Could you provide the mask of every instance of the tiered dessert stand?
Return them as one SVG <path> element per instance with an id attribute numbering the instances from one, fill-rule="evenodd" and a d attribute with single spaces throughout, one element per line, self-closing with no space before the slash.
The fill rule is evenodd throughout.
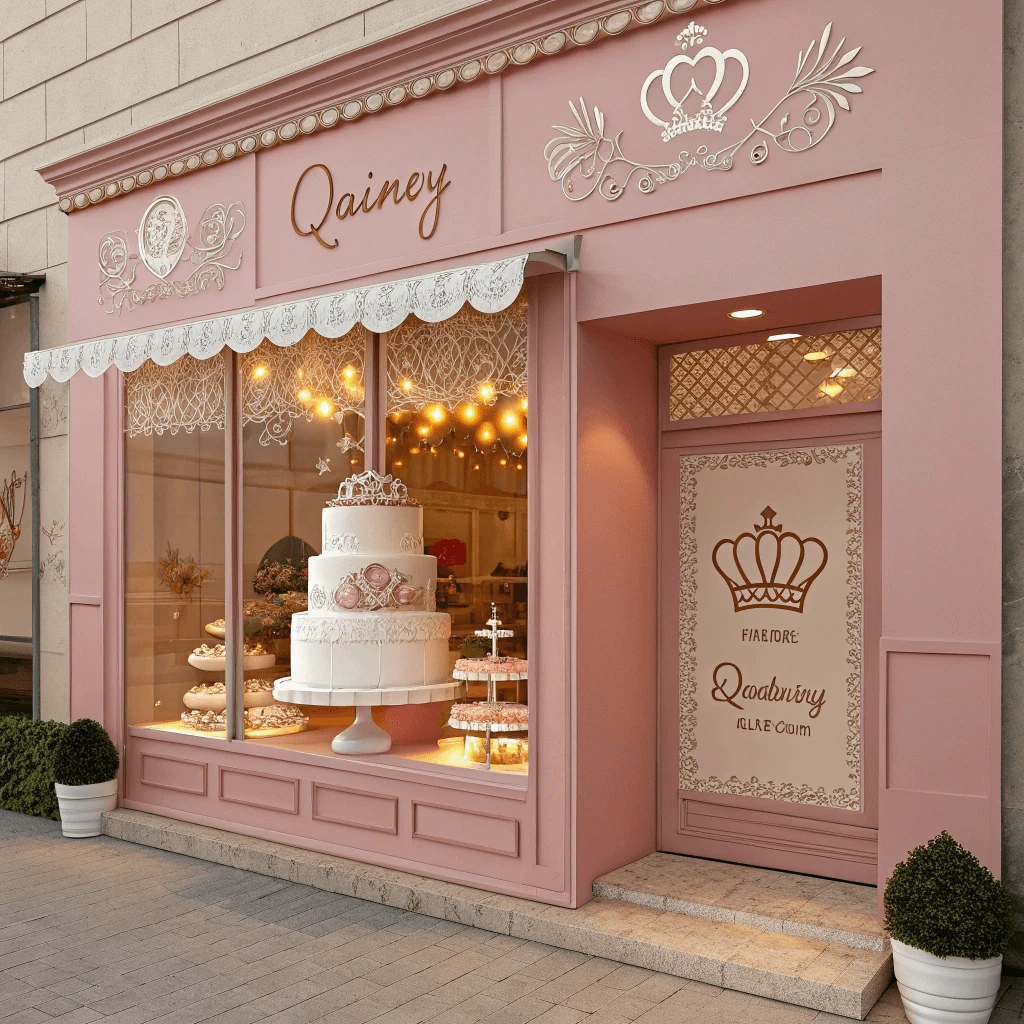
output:
<path id="1" fill-rule="evenodd" d="M 488 629 L 474 631 L 476 636 L 491 640 L 491 658 L 471 659 L 480 661 L 479 668 L 456 668 L 453 672 L 453 678 L 461 681 L 487 681 L 487 697 L 484 703 L 473 705 L 454 705 L 448 724 L 451 728 L 468 733 L 484 732 L 486 770 L 491 770 L 492 748 L 492 734 L 528 732 L 528 721 L 512 721 L 512 717 L 526 717 L 524 706 L 514 702 L 505 702 L 497 700 L 497 683 L 512 681 L 518 683 L 528 678 L 525 671 L 503 671 L 493 665 L 499 662 L 498 643 L 499 638 L 511 638 L 515 633 L 509 629 L 501 629 L 502 623 L 497 617 L 497 606 L 492 602 L 491 617 L 487 622 Z M 484 720 L 473 720 L 459 715 L 460 708 L 478 708 L 484 711 Z M 525 713 L 515 716 L 502 713 L 514 709 Z M 493 721 L 485 720 L 492 717 Z"/>

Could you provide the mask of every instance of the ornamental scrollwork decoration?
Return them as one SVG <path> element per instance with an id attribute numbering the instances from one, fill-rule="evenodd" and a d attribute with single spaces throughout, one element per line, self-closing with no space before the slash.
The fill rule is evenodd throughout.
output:
<path id="1" fill-rule="evenodd" d="M 553 126 L 559 133 L 543 149 L 550 178 L 559 182 L 564 196 L 576 203 L 596 193 L 612 202 L 625 193 L 633 179 L 639 192 L 647 195 L 696 166 L 706 171 L 731 171 L 738 153 L 754 140 L 747 155 L 755 167 L 767 161 L 773 144 L 786 153 L 802 153 L 816 146 L 827 136 L 836 122 L 837 110 L 852 111 L 849 96 L 864 92 L 856 80 L 875 72 L 867 66 L 850 66 L 863 48 L 859 46 L 845 52 L 846 37 L 828 54 L 833 25 L 829 23 L 818 40 L 798 54 L 796 74 L 787 92 L 740 140 L 718 150 L 705 143 L 679 151 L 676 160 L 664 163 L 634 161 L 625 155 L 621 145 L 622 131 L 612 136 L 606 129 L 604 112 L 594 105 L 591 115 L 582 96 L 578 106 L 570 100 L 574 124 Z M 707 31 L 696 25 L 703 35 L 683 32 L 677 38 L 682 50 L 662 69 L 652 72 L 641 87 L 640 104 L 646 117 L 661 128 L 665 143 L 683 134 L 722 133 L 729 119 L 726 113 L 741 97 L 746 87 L 749 69 L 746 56 L 739 50 L 705 46 L 690 55 L 684 51 L 703 42 Z M 702 92 L 694 76 L 681 100 L 672 91 L 672 75 L 680 66 L 694 71 L 705 62 L 716 71 L 713 80 Z M 670 120 L 660 119 L 649 104 L 651 86 L 658 82 L 672 110 Z M 741 71 L 739 86 L 722 104 L 715 101 L 730 68 Z M 806 98 L 801 112 L 785 109 L 796 97 Z"/>
<path id="2" fill-rule="evenodd" d="M 214 287 L 219 290 L 224 287 L 227 272 L 241 268 L 243 253 L 236 244 L 246 225 L 244 203 L 212 204 L 205 211 L 194 237 L 188 233 L 188 225 L 181 203 L 173 196 L 161 196 L 148 207 L 136 232 L 138 252 L 133 252 L 125 231 L 108 232 L 101 238 L 98 249 L 98 263 L 101 274 L 98 303 L 110 314 L 133 310 L 136 306 L 170 297 L 182 298 Z M 157 278 L 156 282 L 143 286 L 135 281 L 140 263 Z M 191 270 L 187 275 L 167 280 L 181 261 Z"/>

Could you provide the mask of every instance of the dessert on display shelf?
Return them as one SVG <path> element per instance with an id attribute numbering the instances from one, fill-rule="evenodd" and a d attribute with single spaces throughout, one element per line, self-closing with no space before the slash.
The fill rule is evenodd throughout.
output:
<path id="1" fill-rule="evenodd" d="M 497 682 L 527 680 L 529 663 L 523 659 L 499 656 L 497 640 L 514 636 L 513 630 L 500 628 L 502 623 L 497 616 L 497 606 L 492 603 L 488 629 L 475 631 L 476 636 L 491 640 L 491 654 L 481 658 L 459 658 L 452 675 L 459 680 L 487 680 L 488 688 L 486 701 L 453 704 L 448 726 L 465 733 L 465 755 L 468 760 L 484 764 L 488 769 L 494 764 L 525 764 L 528 760 L 529 707 L 525 704 L 497 700 Z"/>
<path id="2" fill-rule="evenodd" d="M 464 688 L 448 676 L 448 642 L 451 630 L 451 617 L 435 610 L 437 558 L 423 554 L 423 511 L 400 480 L 369 470 L 346 479 L 322 513 L 323 554 L 308 559 L 308 611 L 293 614 L 291 630 L 291 676 L 275 681 L 274 699 L 294 704 L 356 707 L 356 722 L 333 739 L 332 748 L 337 753 L 363 754 L 388 752 L 391 736 L 372 721 L 371 707 L 437 702 L 456 699 Z"/>

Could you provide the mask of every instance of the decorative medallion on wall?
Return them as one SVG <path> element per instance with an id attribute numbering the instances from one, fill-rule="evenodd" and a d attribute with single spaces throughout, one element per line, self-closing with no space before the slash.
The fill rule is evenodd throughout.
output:
<path id="1" fill-rule="evenodd" d="M 751 797 L 854 811 L 862 809 L 861 699 L 863 646 L 862 519 L 862 446 L 852 445 L 741 453 L 680 456 L 679 646 L 680 788 L 696 792 Z"/>
<path id="2" fill-rule="evenodd" d="M 797 72 L 787 93 L 733 143 L 714 148 L 728 133 L 730 113 L 746 91 L 750 70 L 747 56 L 739 49 L 703 45 L 709 34 L 705 28 L 693 22 L 676 37 L 682 52 L 648 75 L 639 90 L 639 104 L 646 118 L 659 129 L 664 144 L 683 137 L 694 142 L 666 163 L 629 160 L 621 148 L 622 130 L 613 135 L 606 130 L 604 113 L 595 105 L 590 113 L 582 96 L 578 106 L 570 100 L 574 124 L 552 126 L 560 133 L 546 145 L 544 153 L 551 179 L 560 182 L 564 195 L 575 203 L 597 192 L 607 200 L 619 199 L 635 176 L 638 191 L 646 195 L 695 167 L 708 171 L 730 171 L 738 154 L 745 150 L 754 166 L 766 162 L 773 146 L 790 153 L 803 152 L 819 144 L 833 128 L 838 109 L 851 111 L 850 96 L 864 91 L 855 80 L 873 73 L 872 67 L 851 66 L 862 47 L 845 50 L 845 37 L 829 52 L 832 23 L 827 24 L 820 38 L 797 56 Z"/>
<path id="3" fill-rule="evenodd" d="M 108 313 L 119 313 L 145 303 L 168 297 L 185 297 L 214 287 L 223 288 L 227 271 L 240 269 L 243 254 L 240 247 L 235 253 L 235 244 L 245 228 L 245 210 L 242 202 L 210 205 L 204 213 L 195 238 L 189 234 L 185 212 L 178 198 L 165 195 L 156 199 L 144 212 L 137 230 L 137 254 L 133 253 L 125 232 L 111 232 L 104 235 L 99 244 L 98 261 L 101 274 L 99 302 Z M 158 280 L 145 285 L 136 282 L 140 264 Z M 167 281 L 184 258 L 190 272 Z"/>

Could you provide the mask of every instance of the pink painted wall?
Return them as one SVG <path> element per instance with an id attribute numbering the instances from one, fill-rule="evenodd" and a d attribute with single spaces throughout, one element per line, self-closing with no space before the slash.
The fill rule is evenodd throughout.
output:
<path id="1" fill-rule="evenodd" d="M 576 346 L 577 465 L 576 470 L 576 746 L 578 770 L 576 788 L 577 900 L 586 901 L 593 878 L 656 850 L 657 720 L 657 408 L 657 347 L 581 325 Z"/>
<path id="2" fill-rule="evenodd" d="M 228 182 L 261 197 L 253 236 L 266 262 L 226 290 L 153 305 L 113 326 L 96 305 L 96 237 L 113 227 L 132 229 L 156 190 L 144 190 L 71 216 L 72 337 L 97 336 L 202 315 L 281 297 L 282 292 L 412 274 L 535 247 L 564 234 L 583 232 L 583 266 L 574 284 L 554 295 L 546 284 L 541 306 L 570 325 L 638 316 L 681 305 L 881 277 L 886 345 L 883 444 L 879 875 L 943 823 L 998 871 L 999 731 L 972 719 L 970 788 L 923 789 L 942 774 L 941 722 L 906 715 L 907 703 L 933 688 L 950 710 L 970 700 L 998 715 L 1000 594 L 1001 112 L 1001 14 L 998 3 L 975 4 L 965 33 L 962 6 L 918 3 L 838 5 L 821 0 L 730 1 L 699 8 L 714 45 L 743 47 L 754 70 L 735 125 L 769 106 L 789 84 L 796 55 L 830 20 L 875 70 L 822 145 L 802 155 L 775 151 L 758 167 L 743 155 L 729 173 L 694 170 L 644 196 L 633 186 L 614 203 L 597 196 L 572 203 L 549 178 L 541 151 L 580 94 L 606 112 L 608 128 L 636 160 L 663 161 L 676 155 L 638 110 L 639 83 L 674 52 L 683 19 L 670 19 L 445 94 L 172 183 L 190 210 L 222 199 Z M 348 56 L 145 133 L 145 160 L 178 154 L 183 139 L 213 141 L 246 116 L 251 122 L 310 103 L 370 87 L 382 74 L 409 75 L 466 47 L 513 40 L 581 19 L 600 7 L 586 0 L 568 0 L 557 9 L 499 0 L 423 31 L 424 49 L 401 36 L 355 58 Z M 358 167 L 402 177 L 461 145 L 460 153 L 436 238 L 417 241 L 402 216 L 348 221 L 366 251 L 326 250 L 291 230 L 289 183 L 318 155 Z M 609 722 L 587 702 L 586 681 L 567 664 L 540 681 L 576 720 L 577 748 L 544 738 L 564 786 L 535 821 L 562 825 L 531 869 L 567 899 L 585 898 L 589 875 L 619 854 L 581 850 L 581 839 L 602 841 L 593 798 L 605 767 L 593 767 L 590 749 L 608 734 Z M 584 596 L 564 583 L 575 543 L 578 587 L 585 581 L 578 553 L 594 551 L 593 522 L 541 511 L 540 600 L 575 636 L 571 652 L 603 649 L 605 615 L 581 616 Z M 589 454 L 596 432 L 594 413 L 582 403 L 577 433 L 561 420 L 540 437 L 541 495 L 567 492 L 574 456 L 581 494 L 602 479 Z M 72 706 L 93 707 L 99 679 L 95 650 L 96 605 L 72 605 Z M 112 414 L 76 382 L 72 408 L 72 456 L 88 467 Z M 51 172 L 69 187 L 93 182 L 98 166 L 136 167 L 141 157 L 124 139 L 97 153 L 63 162 Z M 553 347 L 533 378 L 564 401 L 590 372 Z M 120 570 L 107 548 L 99 567 L 84 524 L 72 537 L 72 589 Z M 95 484 L 74 470 L 71 519 L 96 517 Z M 936 67 L 953 46 L 961 87 L 946 88 Z M 606 367 L 644 374 L 606 345 L 594 353 Z M 617 796 L 600 811 L 611 820 L 634 812 Z M 644 432 L 622 422 L 619 453 Z M 105 652 L 117 649 L 111 621 L 103 616 Z M 648 726 L 640 713 L 628 731 L 639 738 Z M 640 479 L 644 460 L 623 463 Z M 392 151 L 384 139 L 398 135 L 405 145 Z"/>

